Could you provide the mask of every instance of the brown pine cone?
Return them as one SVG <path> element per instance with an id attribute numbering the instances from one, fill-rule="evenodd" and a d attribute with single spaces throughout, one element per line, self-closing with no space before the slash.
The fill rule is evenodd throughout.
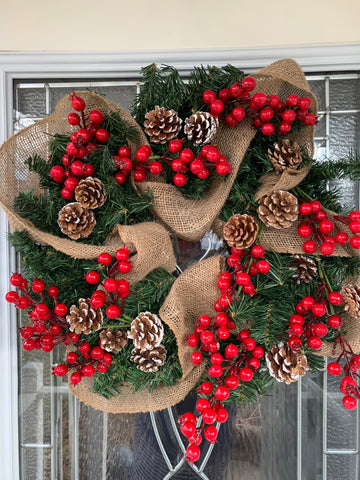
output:
<path id="1" fill-rule="evenodd" d="M 90 235 L 96 223 L 95 217 L 92 211 L 83 207 L 80 203 L 74 202 L 66 205 L 59 211 L 58 222 L 61 232 L 73 240 L 77 240 L 80 238 L 85 238 Z"/>
<path id="2" fill-rule="evenodd" d="M 275 170 L 280 173 L 284 171 L 286 168 L 297 169 L 302 161 L 302 154 L 300 150 L 299 145 L 295 141 L 291 146 L 290 140 L 286 139 L 281 141 L 274 144 L 274 150 L 268 149 L 268 155 Z"/>
<path id="3" fill-rule="evenodd" d="M 240 250 L 250 247 L 255 241 L 257 237 L 258 231 L 258 226 L 253 217 L 249 215 L 245 214 L 244 215 L 236 214 L 230 218 L 228 222 L 224 225 L 223 232 L 223 236 L 229 247 L 233 247 Z"/>
<path id="4" fill-rule="evenodd" d="M 164 107 L 155 106 L 155 109 L 145 114 L 146 121 L 144 121 L 145 133 L 150 137 L 150 141 L 154 143 L 163 144 L 177 137 L 181 129 L 182 119 L 179 118 L 177 113 L 172 109 L 168 110 Z"/>
<path id="5" fill-rule="evenodd" d="M 127 332 L 123 330 L 119 330 L 110 328 L 101 331 L 99 336 L 100 340 L 100 347 L 109 352 L 117 353 L 121 351 L 128 343 Z"/>
<path id="6" fill-rule="evenodd" d="M 267 351 L 265 356 L 268 369 L 271 376 L 275 378 L 279 382 L 285 382 L 289 384 L 298 380 L 299 376 L 304 376 L 309 368 L 306 356 L 298 352 L 294 352 L 287 346 L 282 341 L 279 345 L 275 346 L 269 351 Z"/>
<path id="7" fill-rule="evenodd" d="M 357 285 L 347 285 L 342 287 L 341 292 L 340 292 L 343 297 L 345 304 L 344 309 L 352 315 L 356 317 L 360 317 L 360 287 Z"/>
<path id="8" fill-rule="evenodd" d="M 154 347 L 150 350 L 142 350 L 138 348 L 134 348 L 131 353 L 130 361 L 131 360 L 138 364 L 137 369 L 146 372 L 155 372 L 165 363 L 167 351 L 163 345 L 158 346 Z"/>
<path id="9" fill-rule="evenodd" d="M 293 265 L 298 269 L 292 276 L 293 279 L 296 280 L 297 284 L 300 284 L 301 282 L 308 283 L 319 274 L 318 273 L 316 262 L 312 258 L 297 254 L 293 256 L 293 261 L 294 259 Z"/>
<path id="10" fill-rule="evenodd" d="M 128 338 L 132 339 L 135 347 L 142 351 L 151 349 L 160 345 L 164 334 L 164 328 L 160 318 L 155 314 L 148 312 L 142 312 L 131 322 L 131 329 L 128 333 Z"/>
<path id="11" fill-rule="evenodd" d="M 298 220 L 298 201 L 296 197 L 288 191 L 279 190 L 275 190 L 268 195 L 266 195 L 259 200 L 258 214 L 260 219 L 266 226 L 276 228 L 278 229 L 290 227 L 294 221 Z"/>
<path id="12" fill-rule="evenodd" d="M 195 145 L 203 145 L 211 142 L 215 135 L 219 124 L 218 118 L 214 116 L 207 112 L 198 111 L 185 120 L 184 132 L 187 136 L 188 140 L 192 142 Z"/>
<path id="13" fill-rule="evenodd" d="M 102 182 L 98 178 L 94 177 L 88 177 L 81 180 L 75 190 L 75 198 L 84 208 L 91 209 L 95 209 L 102 206 L 106 202 L 106 197 Z"/>
<path id="14" fill-rule="evenodd" d="M 102 324 L 103 319 L 103 315 L 101 309 L 91 307 L 90 299 L 85 299 L 81 298 L 79 301 L 79 307 L 73 304 L 70 308 L 70 313 L 65 317 L 70 326 L 69 329 L 77 334 L 81 334 L 82 333 L 87 335 L 95 331 L 99 330 Z"/>

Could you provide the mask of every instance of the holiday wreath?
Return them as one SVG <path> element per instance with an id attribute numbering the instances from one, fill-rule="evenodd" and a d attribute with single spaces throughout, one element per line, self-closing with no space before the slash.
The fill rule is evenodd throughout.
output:
<path id="1" fill-rule="evenodd" d="M 179 417 L 180 430 L 188 439 L 187 459 L 192 462 L 199 458 L 202 438 L 214 443 L 218 435 L 214 423 L 227 421 L 226 403 L 237 400 L 250 401 L 270 391 L 274 381 L 292 383 L 308 372 L 323 368 L 322 355 L 337 357 L 327 365 L 330 375 L 342 375 L 341 388 L 344 408 L 355 409 L 360 393 L 356 381 L 360 367 L 358 319 L 360 315 L 359 256 L 360 211 L 342 212 L 338 192 L 327 190 L 327 182 L 335 177 L 360 179 L 357 160 L 319 163 L 313 160 L 313 134 L 317 119 L 317 103 L 299 66 L 292 60 L 281 60 L 247 78 L 234 66 L 195 68 L 186 84 L 174 68 L 151 65 L 143 69 L 143 86 L 134 105 L 132 116 L 115 104 L 91 92 L 76 92 L 60 101 L 54 113 L 10 138 L 0 149 L 0 168 L 3 180 L 0 200 L 14 232 L 8 238 L 22 258 L 23 274 L 13 272 L 9 283 L 18 289 L 7 292 L 5 299 L 26 313 L 28 324 L 19 328 L 24 349 L 50 351 L 57 345 L 65 345 L 64 362 L 54 366 L 53 373 L 59 376 L 69 375 L 70 390 L 81 400 L 99 409 L 114 412 L 135 412 L 162 409 L 180 402 L 192 389 L 197 388 L 197 416 L 191 411 Z M 179 274 L 170 237 L 193 241 L 200 240 L 210 228 L 225 240 L 222 254 L 201 261 Z"/>

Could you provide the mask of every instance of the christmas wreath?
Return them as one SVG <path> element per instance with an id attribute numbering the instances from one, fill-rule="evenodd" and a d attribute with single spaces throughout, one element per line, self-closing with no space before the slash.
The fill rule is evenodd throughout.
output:
<path id="1" fill-rule="evenodd" d="M 355 409 L 360 393 L 356 381 L 360 367 L 358 320 L 360 316 L 359 255 L 360 211 L 344 212 L 337 192 L 327 190 L 327 182 L 336 177 L 360 179 L 356 160 L 320 163 L 313 159 L 313 134 L 317 119 L 317 103 L 298 65 L 293 60 L 281 60 L 247 78 L 233 66 L 196 68 L 185 83 L 174 68 L 151 65 L 143 69 L 143 87 L 135 101 L 132 116 L 115 104 L 91 92 L 76 92 L 60 101 L 54 114 L 12 136 L 0 149 L 0 169 L 3 180 L 0 201 L 14 231 L 8 237 L 22 259 L 24 273 L 13 273 L 9 283 L 18 289 L 7 292 L 6 300 L 26 313 L 28 323 L 19 328 L 24 349 L 50 351 L 57 345 L 64 345 L 64 361 L 52 367 L 54 375 L 69 375 L 70 390 L 81 400 L 99 409 L 114 412 L 152 411 L 174 405 L 196 387 L 199 398 L 196 404 L 197 415 L 190 411 L 178 418 L 181 431 L 188 439 L 187 460 L 198 461 L 202 438 L 215 443 L 218 434 L 214 423 L 227 421 L 226 403 L 237 400 L 251 401 L 269 392 L 275 381 L 290 384 L 309 372 L 323 368 L 323 355 L 337 357 L 326 367 L 331 375 L 342 375 L 341 388 L 344 408 Z M 210 228 L 224 241 L 221 253 L 201 261 L 180 273 L 172 246 L 176 239 L 199 241 Z"/>

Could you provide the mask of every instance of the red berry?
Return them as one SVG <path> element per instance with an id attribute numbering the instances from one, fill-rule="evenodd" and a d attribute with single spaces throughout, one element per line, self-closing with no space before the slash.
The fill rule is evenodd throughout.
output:
<path id="1" fill-rule="evenodd" d="M 95 135 L 97 140 L 101 143 L 105 143 L 109 138 L 109 134 L 107 130 L 102 128 L 99 128 L 96 132 L 96 134 Z"/>
<path id="2" fill-rule="evenodd" d="M 293 94 L 290 94 L 286 100 L 286 105 L 290 107 L 294 107 L 298 105 L 299 101 L 299 97 L 297 95 Z"/>
<path id="3" fill-rule="evenodd" d="M 60 316 L 64 316 L 66 315 L 68 311 L 68 307 L 64 304 L 62 303 L 58 303 L 54 308 L 54 310 L 55 314 Z"/>
<path id="4" fill-rule="evenodd" d="M 70 96 L 72 106 L 75 110 L 80 111 L 84 110 L 86 105 L 84 100 L 80 97 L 76 96 L 75 92 L 74 94 L 73 92 Z"/>
<path id="5" fill-rule="evenodd" d="M 92 358 L 96 360 L 100 360 L 102 359 L 104 355 L 104 351 L 101 347 L 97 346 L 97 347 L 92 348 L 90 354 Z"/>
<path id="6" fill-rule="evenodd" d="M 305 253 L 311 254 L 315 252 L 317 247 L 315 242 L 311 240 L 308 240 L 303 243 L 302 248 Z"/>
<path id="7" fill-rule="evenodd" d="M 231 128 L 236 126 L 238 123 L 236 119 L 231 115 L 233 114 L 227 114 L 225 117 L 225 122 L 227 126 L 231 127 Z"/>
<path id="8" fill-rule="evenodd" d="M 193 436 L 196 432 L 196 427 L 195 423 L 189 421 L 185 421 L 181 427 L 181 432 L 182 432 L 184 436 L 189 437 Z"/>
<path id="9" fill-rule="evenodd" d="M 353 397 L 349 395 L 345 395 L 342 401 L 343 405 L 346 409 L 351 410 L 355 409 L 357 405 L 357 400 Z"/>
<path id="10" fill-rule="evenodd" d="M 304 216 L 309 215 L 312 213 L 312 205 L 309 203 L 304 203 L 300 205 L 299 209 L 299 213 Z"/>
<path id="11" fill-rule="evenodd" d="M 116 182 L 120 185 L 124 184 L 126 180 L 126 176 L 123 173 L 119 172 L 114 175 L 114 177 Z"/>
<path id="12" fill-rule="evenodd" d="M 25 339 L 28 339 L 32 337 L 34 333 L 34 331 L 33 327 L 29 326 L 25 326 L 27 327 L 20 327 L 19 332 L 20 330 L 21 337 Z"/>
<path id="13" fill-rule="evenodd" d="M 81 177 L 83 175 L 84 171 L 84 163 L 79 160 L 75 160 L 71 165 L 71 171 L 73 175 Z"/>
<path id="14" fill-rule="evenodd" d="M 202 99 L 204 103 L 209 104 L 216 99 L 216 93 L 212 90 L 205 90 L 202 95 Z"/>
<path id="15" fill-rule="evenodd" d="M 326 308 L 324 304 L 316 302 L 312 307 L 312 312 L 315 316 L 320 317 L 326 314 Z"/>
<path id="16" fill-rule="evenodd" d="M 302 342 L 301 338 L 297 337 L 291 337 L 288 342 L 288 344 L 291 350 L 296 351 L 297 351 L 301 348 L 302 344 Z"/>
<path id="17" fill-rule="evenodd" d="M 260 346 L 259 345 L 255 347 L 252 352 L 253 357 L 258 358 L 262 358 L 264 355 L 264 349 Z"/>
<path id="18" fill-rule="evenodd" d="M 303 121 L 305 125 L 310 126 L 315 125 L 317 122 L 317 118 L 314 114 L 308 113 L 307 113 L 304 118 Z"/>
<path id="19" fill-rule="evenodd" d="M 265 103 L 266 105 L 268 99 L 266 95 L 264 93 L 260 92 L 254 94 L 251 100 L 251 108 L 255 109 L 253 110 L 258 110 L 265 106 Z"/>
<path id="20" fill-rule="evenodd" d="M 269 98 L 269 107 L 274 108 L 278 107 L 279 101 L 280 103 L 280 98 L 276 95 L 270 95 Z"/>
<path id="21" fill-rule="evenodd" d="M 247 382 L 252 380 L 254 375 L 252 370 L 251 369 L 247 367 L 244 367 L 240 369 L 239 375 L 241 380 Z"/>
<path id="22" fill-rule="evenodd" d="M 341 374 L 342 370 L 342 368 L 338 362 L 330 362 L 327 366 L 327 370 L 329 374 L 333 376 L 337 376 Z"/>
<path id="23" fill-rule="evenodd" d="M 235 358 L 239 353 L 238 347 L 237 346 L 233 344 L 230 344 L 225 347 L 225 353 L 224 351 L 225 358 L 230 359 Z"/>
<path id="24" fill-rule="evenodd" d="M 242 94 L 243 93 L 243 89 L 240 83 L 239 82 L 235 82 L 237 83 L 232 84 L 230 88 L 230 93 L 233 98 L 239 98 Z"/>
<path id="25" fill-rule="evenodd" d="M 283 134 L 289 133 L 291 130 L 291 123 L 289 123 L 284 121 L 280 123 L 278 127 L 280 133 Z"/>
<path id="26" fill-rule="evenodd" d="M 72 351 L 73 352 L 69 352 L 66 357 L 66 361 L 70 364 L 72 364 L 76 363 L 78 359 L 78 355 L 77 353 Z"/>
<path id="27" fill-rule="evenodd" d="M 237 376 L 233 375 L 229 375 L 225 380 L 225 384 L 228 389 L 232 390 L 236 389 L 239 385 L 239 379 Z"/>
<path id="28" fill-rule="evenodd" d="M 97 271 L 91 270 L 93 271 L 89 271 L 86 275 L 85 273 L 85 279 L 87 283 L 94 285 L 100 282 L 100 275 Z"/>
<path id="29" fill-rule="evenodd" d="M 18 301 L 19 297 L 19 295 L 14 291 L 10 291 L 6 293 L 5 297 L 6 301 L 10 303 L 14 303 Z"/>
<path id="30" fill-rule="evenodd" d="M 185 343 L 188 345 L 193 348 L 198 344 L 199 339 L 197 335 L 195 334 L 191 334 L 186 338 Z"/>
<path id="31" fill-rule="evenodd" d="M 120 308 L 116 305 L 111 305 L 107 307 L 106 312 L 107 317 L 111 319 L 115 319 L 115 318 L 119 317 L 120 313 L 121 313 Z"/>
<path id="32" fill-rule="evenodd" d="M 59 364 L 53 368 L 53 374 L 61 377 L 66 375 L 68 371 L 68 367 L 64 364 Z"/>
<path id="33" fill-rule="evenodd" d="M 117 280 L 116 280 L 113 278 L 109 278 L 105 280 L 103 284 L 106 291 L 109 292 L 114 292 L 117 290 L 118 286 Z"/>
<path id="34" fill-rule="evenodd" d="M 216 421 L 220 423 L 223 423 L 227 421 L 228 417 L 228 413 L 225 408 L 221 407 L 217 409 L 216 414 L 217 414 Z"/>
<path id="35" fill-rule="evenodd" d="M 182 144 L 181 140 L 177 139 L 176 139 L 169 141 L 169 148 L 170 152 L 175 153 L 176 153 L 180 152 L 182 148 Z"/>
<path id="36" fill-rule="evenodd" d="M 80 124 L 80 116 L 74 112 L 73 112 L 69 114 L 67 118 L 69 124 L 75 126 Z"/>
<path id="37" fill-rule="evenodd" d="M 151 162 L 149 165 L 150 172 L 155 175 L 160 175 L 163 170 L 162 164 L 158 161 L 153 161 L 155 162 Z"/>
<path id="38" fill-rule="evenodd" d="M 257 268 L 260 274 L 265 274 L 269 272 L 270 268 L 270 264 L 265 260 L 259 260 L 261 261 L 257 262 Z"/>
<path id="39" fill-rule="evenodd" d="M 241 286 L 244 286 L 250 283 L 251 281 L 250 275 L 244 272 L 238 272 L 236 278 L 236 283 Z"/>
<path id="40" fill-rule="evenodd" d="M 305 222 L 301 222 L 299 225 L 297 230 L 298 234 L 301 238 L 305 238 L 310 236 L 312 232 L 311 228 L 309 224 Z"/>
<path id="41" fill-rule="evenodd" d="M 220 159 L 220 153 L 216 146 L 210 146 L 207 151 L 206 155 L 206 159 L 209 161 L 213 163 L 217 163 Z"/>
<path id="42" fill-rule="evenodd" d="M 120 273 L 126 274 L 130 272 L 132 268 L 132 263 L 130 262 L 121 261 L 118 265 L 118 269 Z"/>
<path id="43" fill-rule="evenodd" d="M 262 125 L 261 130 L 264 135 L 269 136 L 273 134 L 275 130 L 275 128 L 273 124 L 269 123 L 264 123 L 266 124 Z"/>
<path id="44" fill-rule="evenodd" d="M 201 352 L 199 351 L 194 351 L 193 353 L 192 351 L 190 358 L 191 362 L 195 365 L 199 365 L 202 361 L 203 357 Z"/>
<path id="45" fill-rule="evenodd" d="M 231 97 L 230 90 L 226 88 L 225 88 L 221 90 L 220 90 L 218 94 L 218 98 L 224 102 L 227 102 Z"/>
<path id="46" fill-rule="evenodd" d="M 360 236 L 354 236 L 350 239 L 350 243 L 351 247 L 355 249 L 359 249 L 360 247 Z"/>
<path id="47" fill-rule="evenodd" d="M 231 172 L 229 172 L 229 167 L 231 170 L 231 166 L 226 162 L 224 162 L 220 161 L 216 166 L 216 170 L 217 174 L 222 176 L 224 175 L 226 175 Z"/>
<path id="48" fill-rule="evenodd" d="M 98 263 L 108 266 L 110 265 L 112 261 L 112 257 L 109 253 L 103 252 L 98 257 Z"/>
<path id="49" fill-rule="evenodd" d="M 118 156 L 121 157 L 130 157 L 131 155 L 131 149 L 130 145 L 122 145 L 118 150 Z"/>
<path id="50" fill-rule="evenodd" d="M 210 104 L 210 112 L 211 114 L 220 115 L 224 109 L 224 105 L 221 99 L 214 99 Z"/>
<path id="51" fill-rule="evenodd" d="M 242 292 L 247 295 L 252 296 L 255 294 L 255 287 L 253 283 L 250 283 L 242 287 Z"/>
<path id="52" fill-rule="evenodd" d="M 206 345 L 208 345 L 212 343 L 215 339 L 214 335 L 211 331 L 207 330 L 205 330 L 201 333 L 200 338 L 201 342 Z"/>
<path id="53" fill-rule="evenodd" d="M 196 175 L 203 171 L 204 167 L 204 165 L 202 161 L 198 159 L 196 159 L 192 161 L 190 165 L 190 171 Z"/>
<path id="54" fill-rule="evenodd" d="M 216 420 L 216 412 L 214 409 L 210 408 L 207 408 L 202 412 L 203 422 L 207 424 L 211 424 L 215 422 Z"/>
<path id="55" fill-rule="evenodd" d="M 59 165 L 53 166 L 50 170 L 49 174 L 52 179 L 57 183 L 61 183 L 64 181 L 65 177 L 65 171 L 63 167 Z"/>
<path id="56" fill-rule="evenodd" d="M 248 361 L 248 366 L 249 366 L 256 370 L 260 367 L 260 362 L 257 358 L 253 357 L 251 357 Z"/>
<path id="57" fill-rule="evenodd" d="M 330 327 L 336 329 L 340 328 L 340 327 L 342 324 L 342 320 L 340 316 L 336 315 L 332 315 L 327 318 L 327 322 Z"/>
<path id="58" fill-rule="evenodd" d="M 89 114 L 90 121 L 95 124 L 100 125 L 103 121 L 104 119 L 102 113 L 98 110 L 92 110 Z"/>
<path id="59" fill-rule="evenodd" d="M 324 242 L 320 247 L 320 251 L 323 255 L 328 256 L 333 254 L 335 248 L 333 244 L 329 242 Z"/>
<path id="60" fill-rule="evenodd" d="M 330 292 L 328 296 L 328 301 L 333 305 L 338 305 L 342 303 L 343 299 L 342 295 L 338 292 Z"/>
<path id="61" fill-rule="evenodd" d="M 230 336 L 230 332 L 228 328 L 225 326 L 223 327 L 219 327 L 216 333 L 218 338 L 222 340 L 226 340 Z"/>
<path id="62" fill-rule="evenodd" d="M 327 326 L 323 323 L 318 323 L 314 325 L 313 324 L 312 329 L 313 333 L 317 336 L 322 337 L 326 336 L 328 332 L 328 330 Z"/>
<path id="63" fill-rule="evenodd" d="M 255 258 L 260 258 L 264 257 L 265 253 L 265 249 L 260 245 L 256 245 L 251 248 L 251 255 Z"/>
<path id="64" fill-rule="evenodd" d="M 207 381 L 201 384 L 201 389 L 204 394 L 207 395 L 211 394 L 211 393 L 213 389 L 213 384 L 211 382 Z"/>
<path id="65" fill-rule="evenodd" d="M 219 365 L 212 365 L 208 370 L 209 377 L 210 376 L 216 378 L 220 378 L 223 373 L 223 367 L 222 367 Z"/>
<path id="66" fill-rule="evenodd" d="M 236 122 L 238 122 L 244 119 L 246 115 L 245 109 L 242 107 L 236 107 L 232 110 L 231 115 Z"/>
<path id="67" fill-rule="evenodd" d="M 284 122 L 286 122 L 290 123 L 294 121 L 296 117 L 296 115 L 294 111 L 292 110 L 285 110 L 282 114 L 282 118 Z"/>
<path id="68" fill-rule="evenodd" d="M 82 377 L 81 373 L 77 372 L 73 372 L 70 377 L 70 381 L 72 385 L 76 385 L 77 384 L 81 381 Z"/>
<path id="69" fill-rule="evenodd" d="M 187 176 L 182 173 L 176 173 L 173 179 L 175 185 L 180 187 L 184 186 L 187 182 Z"/>
<path id="70" fill-rule="evenodd" d="M 300 110 L 307 110 L 311 107 L 311 103 L 312 103 L 310 98 L 308 97 L 303 97 L 299 99 L 299 101 L 298 105 Z"/>
<path id="71" fill-rule="evenodd" d="M 342 231 L 339 231 L 336 235 L 335 239 L 337 243 L 342 244 L 342 245 L 347 243 L 349 240 L 349 236 L 346 232 Z"/>
<path id="72" fill-rule="evenodd" d="M 25 339 L 22 345 L 24 350 L 26 351 L 30 351 L 34 349 L 35 347 L 35 341 L 33 339 L 29 338 L 30 339 Z"/>
<path id="73" fill-rule="evenodd" d="M 195 445 L 189 445 L 186 451 L 186 460 L 191 463 L 196 462 L 200 457 L 201 452 L 199 447 Z"/>
<path id="74" fill-rule="evenodd" d="M 316 336 L 310 336 L 307 341 L 310 348 L 316 350 L 320 349 L 322 345 L 322 341 L 320 337 Z"/>
<path id="75" fill-rule="evenodd" d="M 95 369 L 93 365 L 84 365 L 82 368 L 82 374 L 87 377 L 92 377 L 95 373 Z"/>
<path id="76" fill-rule="evenodd" d="M 220 312 L 222 313 L 217 313 L 214 318 L 214 324 L 219 327 L 224 327 L 228 325 L 229 319 L 228 315 L 225 313 Z"/>
<path id="77" fill-rule="evenodd" d="M 206 409 L 210 408 L 210 403 L 207 399 L 201 398 L 197 400 L 196 404 L 196 408 L 201 414 Z"/>
<path id="78" fill-rule="evenodd" d="M 246 91 L 251 91 L 255 88 L 256 84 L 256 80 L 252 77 L 247 77 L 242 80 L 242 84 Z"/>
<path id="79" fill-rule="evenodd" d="M 204 429 L 203 434 L 206 439 L 207 440 L 211 443 L 215 443 L 216 440 L 218 435 L 218 431 L 215 426 L 211 425 L 207 425 Z"/>

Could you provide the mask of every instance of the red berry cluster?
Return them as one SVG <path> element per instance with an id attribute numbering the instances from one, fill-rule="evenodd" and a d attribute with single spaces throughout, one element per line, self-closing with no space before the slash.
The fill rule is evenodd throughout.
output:
<path id="1" fill-rule="evenodd" d="M 344 337 L 339 333 L 334 343 L 334 353 L 338 345 L 340 348 L 341 352 L 336 361 L 330 362 L 327 366 L 328 373 L 333 376 L 338 376 L 344 373 L 340 386 L 340 390 L 344 396 L 342 401 L 345 408 L 351 410 L 355 409 L 357 405 L 357 400 L 360 399 L 360 387 L 357 386 L 357 381 L 360 377 L 359 373 L 360 367 L 360 355 L 354 353 L 351 347 Z M 344 368 L 341 367 L 340 362 L 341 358 L 345 360 Z"/>
<path id="2" fill-rule="evenodd" d="M 133 168 L 133 177 L 135 181 L 140 182 L 145 181 L 147 172 L 155 175 L 159 175 L 163 173 L 163 164 L 169 164 L 175 173 L 173 179 L 175 185 L 181 187 L 185 185 L 188 179 L 186 175 L 189 171 L 201 179 L 206 179 L 210 173 L 210 169 L 215 169 L 216 173 L 222 176 L 231 173 L 232 169 L 225 156 L 221 154 L 216 146 L 212 145 L 207 145 L 203 146 L 199 155 L 195 155 L 191 149 L 187 148 L 183 148 L 183 140 L 178 139 L 170 140 L 167 152 L 160 156 L 151 156 L 151 148 L 147 145 L 143 145 L 137 150 L 135 160 L 130 160 L 130 148 L 126 146 L 119 148 L 118 156 L 114 156 L 114 162 L 116 166 L 120 171 L 115 176 L 115 180 L 120 184 L 125 183 L 127 177 Z"/>
<path id="3" fill-rule="evenodd" d="M 132 268 L 132 264 L 129 260 L 130 250 L 126 247 L 116 250 L 114 263 L 111 254 L 104 252 L 98 256 L 98 263 L 106 267 L 105 280 L 101 281 L 99 272 L 95 270 L 91 270 L 85 275 L 85 279 L 89 284 L 94 285 L 99 284 L 103 289 L 98 289 L 93 292 L 91 299 L 91 304 L 93 308 L 106 308 L 105 313 L 108 318 L 114 319 L 120 316 L 123 312 L 125 303 L 125 299 L 129 296 L 129 282 L 122 278 L 114 279 L 119 273 L 126 274 L 130 272 Z M 118 304 L 120 299 L 120 307 Z"/>
<path id="4" fill-rule="evenodd" d="M 332 306 L 340 305 L 343 301 L 343 297 L 339 292 L 331 291 L 321 278 L 321 284 L 315 291 L 312 296 L 306 296 L 297 304 L 296 309 L 297 313 L 292 315 L 289 320 L 290 325 L 288 331 L 290 337 L 288 343 L 290 348 L 295 351 L 299 350 L 305 342 L 311 349 L 316 350 L 320 349 L 322 345 L 322 338 L 326 336 L 328 332 L 328 327 L 335 329 L 339 329 L 343 322 L 340 316 L 332 313 L 331 310 Z"/>
<path id="5" fill-rule="evenodd" d="M 300 223 L 297 230 L 298 234 L 301 238 L 305 238 L 312 237 L 308 240 L 305 240 L 302 246 L 304 252 L 308 254 L 312 254 L 316 252 L 319 243 L 321 255 L 329 255 L 333 254 L 336 244 L 345 245 L 349 243 L 352 248 L 356 249 L 360 249 L 360 236 L 356 234 L 360 233 L 360 211 L 352 211 L 348 216 L 336 215 L 324 210 L 320 202 L 315 200 L 310 202 L 305 202 L 300 205 L 299 210 L 300 215 L 305 217 Z M 355 235 L 351 236 L 342 228 L 340 228 L 340 224 L 347 227 L 350 232 Z"/>
<path id="6" fill-rule="evenodd" d="M 207 371 L 209 379 L 201 384 L 198 390 L 199 398 L 195 407 L 199 413 L 198 417 L 189 411 L 178 419 L 182 433 L 189 439 L 186 458 L 190 462 L 195 462 L 200 456 L 200 450 L 199 445 L 202 440 L 202 436 L 211 443 L 215 443 L 217 436 L 217 430 L 213 424 L 217 422 L 222 423 L 227 420 L 228 414 L 223 404 L 230 396 L 230 391 L 238 388 L 241 382 L 250 382 L 260 366 L 260 360 L 264 354 L 263 348 L 252 338 L 249 330 L 245 329 L 239 331 L 229 315 L 226 311 L 232 302 L 236 287 L 240 284 L 240 288 L 236 295 L 242 293 L 252 296 L 255 292 L 254 287 L 246 270 L 251 271 L 251 275 L 268 272 L 270 268 L 268 262 L 260 260 L 256 265 L 255 260 L 263 257 L 265 253 L 264 248 L 260 245 L 255 245 L 247 255 L 244 251 L 232 249 L 232 253 L 228 258 L 228 263 L 234 273 L 226 272 L 219 274 L 217 286 L 221 292 L 219 299 L 214 303 L 215 316 L 201 315 L 196 322 L 194 332 L 186 338 L 185 343 L 196 350 L 192 352 L 190 359 L 194 365 L 199 365 L 203 359 L 203 353 L 209 354 L 210 365 Z M 222 346 L 219 341 L 226 341 Z"/>
<path id="7" fill-rule="evenodd" d="M 81 127 L 71 134 L 71 140 L 66 147 L 66 154 L 63 155 L 62 160 L 63 165 L 56 165 L 51 168 L 50 173 L 50 177 L 58 184 L 64 183 L 61 193 L 62 197 L 70 201 L 74 196 L 74 192 L 80 180 L 94 174 L 94 166 L 86 161 L 91 153 L 95 152 L 99 145 L 104 143 L 109 139 L 109 134 L 107 130 L 100 127 L 104 119 L 102 113 L 98 110 L 92 110 L 86 119 L 84 112 L 86 105 L 84 100 L 73 93 L 70 96 L 72 107 L 81 114 L 73 112 L 68 115 L 68 121 L 70 125 Z"/>
<path id="8" fill-rule="evenodd" d="M 267 136 L 271 135 L 276 131 L 280 134 L 286 134 L 291 131 L 293 122 L 297 120 L 307 125 L 313 125 L 317 123 L 317 117 L 313 114 L 308 112 L 311 106 L 311 99 L 308 97 L 300 97 L 294 94 L 289 95 L 283 103 L 277 95 L 267 96 L 265 93 L 259 92 L 251 96 L 250 92 L 255 89 L 256 83 L 255 78 L 247 77 L 246 78 L 233 84 L 229 89 L 225 88 L 219 91 L 218 95 L 212 90 L 206 90 L 203 94 L 202 98 L 204 103 L 209 105 L 210 113 L 215 116 L 223 115 L 225 123 L 231 127 L 235 126 L 246 117 L 253 117 L 253 126 Z"/>
<path id="9" fill-rule="evenodd" d="M 36 349 L 41 349 L 46 352 L 52 351 L 54 347 L 59 344 L 69 345 L 78 341 L 80 336 L 68 331 L 68 324 L 65 318 L 68 310 L 66 305 L 58 301 L 59 288 L 53 284 L 47 288 L 43 281 L 36 279 L 31 283 L 31 292 L 28 286 L 28 282 L 20 273 L 14 273 L 10 278 L 10 283 L 20 291 L 21 295 L 14 291 L 7 292 L 5 297 L 8 302 L 14 304 L 19 310 L 29 309 L 28 318 L 30 325 L 20 327 L 19 330 L 21 336 L 24 340 L 22 345 L 24 350 L 29 351 Z M 45 302 L 44 293 L 46 293 L 53 299 L 54 307 L 50 308 Z M 33 297 L 34 292 L 39 295 L 40 301 Z"/>

